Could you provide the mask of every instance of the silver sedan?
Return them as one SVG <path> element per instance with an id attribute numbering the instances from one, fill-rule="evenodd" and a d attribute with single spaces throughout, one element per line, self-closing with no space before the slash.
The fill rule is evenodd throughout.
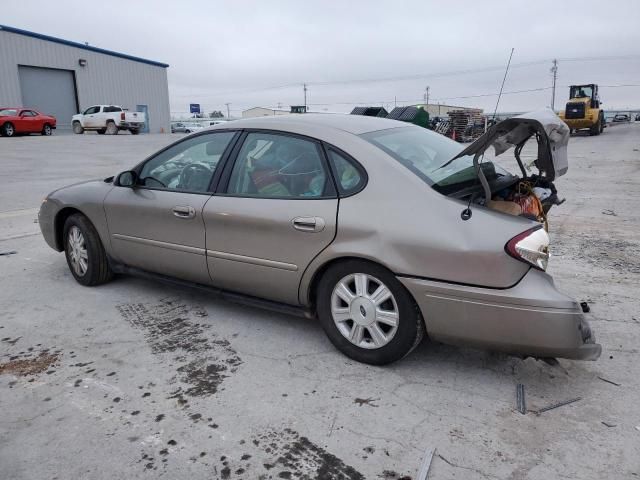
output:
<path id="1" fill-rule="evenodd" d="M 45 239 L 52 248 L 65 254 L 70 270 L 80 284 L 90 286 L 106 283 L 117 273 L 135 274 L 197 286 L 224 298 L 317 318 L 333 344 L 348 357 L 371 364 L 386 364 L 405 357 L 427 334 L 432 340 L 534 356 L 596 359 L 601 353 L 578 302 L 558 291 L 546 271 L 549 242 L 542 217 L 557 199 L 553 179 L 567 170 L 554 144 L 565 133 L 552 117 L 508 120 L 491 128 L 487 135 L 463 151 L 459 144 L 428 130 L 396 121 L 360 116 L 307 114 L 242 120 L 209 128 L 181 139 L 114 177 L 68 186 L 51 193 L 43 202 L 38 219 Z M 539 141 L 538 176 L 512 175 L 483 157 L 489 145 L 515 146 L 516 157 L 527 138 Z M 520 192 L 522 183 L 547 191 L 538 216 L 526 211 Z"/>

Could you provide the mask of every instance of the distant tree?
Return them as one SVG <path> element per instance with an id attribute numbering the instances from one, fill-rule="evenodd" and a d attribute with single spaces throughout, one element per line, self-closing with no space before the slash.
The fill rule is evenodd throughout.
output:
<path id="1" fill-rule="evenodd" d="M 214 111 L 210 113 L 209 114 L 209 118 L 223 118 L 224 116 L 224 114 L 220 111 Z"/>

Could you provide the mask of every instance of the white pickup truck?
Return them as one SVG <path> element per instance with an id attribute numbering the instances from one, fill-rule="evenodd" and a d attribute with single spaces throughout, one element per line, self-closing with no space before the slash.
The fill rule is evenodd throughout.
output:
<path id="1" fill-rule="evenodd" d="M 144 127 L 146 119 L 144 112 L 129 112 L 119 106 L 109 105 L 96 105 L 88 108 L 83 113 L 77 114 L 72 117 L 72 127 L 75 134 L 82 134 L 86 130 L 94 130 L 101 134 L 115 135 L 121 130 L 129 130 L 131 134 L 137 135 Z"/>

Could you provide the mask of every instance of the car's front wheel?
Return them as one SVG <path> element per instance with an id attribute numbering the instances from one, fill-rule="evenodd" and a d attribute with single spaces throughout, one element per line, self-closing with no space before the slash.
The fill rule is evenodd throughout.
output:
<path id="1" fill-rule="evenodd" d="M 49 124 L 45 124 L 43 127 L 42 134 L 44 136 L 48 136 L 52 135 L 52 128 Z"/>
<path id="2" fill-rule="evenodd" d="M 418 309 L 412 297 L 392 273 L 379 265 L 364 261 L 350 260 L 331 266 L 324 274 L 319 284 L 317 294 L 317 310 L 319 319 L 329 339 L 339 350 L 352 359 L 368 364 L 381 365 L 391 363 L 404 357 L 418 345 L 424 334 L 424 324 Z"/>
<path id="3" fill-rule="evenodd" d="M 73 214 L 66 219 L 63 231 L 65 254 L 69 268 L 76 281 L 85 286 L 93 286 L 108 282 L 113 277 L 113 273 L 109 265 L 105 251 L 98 234 L 91 222 L 83 214 Z"/>
<path id="4" fill-rule="evenodd" d="M 82 134 L 84 133 L 84 129 L 80 123 L 81 122 L 75 121 L 72 126 L 74 134 Z"/>

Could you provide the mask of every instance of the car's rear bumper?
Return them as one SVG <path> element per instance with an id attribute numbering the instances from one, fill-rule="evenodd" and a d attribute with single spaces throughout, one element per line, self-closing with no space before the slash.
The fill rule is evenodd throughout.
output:
<path id="1" fill-rule="evenodd" d="M 144 122 L 120 122 L 119 124 L 119 128 L 127 129 L 131 128 L 136 129 L 140 129 L 144 128 Z"/>
<path id="2" fill-rule="evenodd" d="M 514 354 L 542 357 L 556 357 L 586 360 L 595 360 L 600 356 L 601 346 L 597 344 L 580 306 L 576 301 L 561 293 L 555 288 L 552 277 L 540 271 L 531 269 L 516 286 L 505 289 L 491 289 L 452 284 L 405 277 L 398 278 L 413 295 L 423 315 L 428 335 L 433 339 L 445 343 L 474 346 L 482 348 L 498 350 Z"/>

